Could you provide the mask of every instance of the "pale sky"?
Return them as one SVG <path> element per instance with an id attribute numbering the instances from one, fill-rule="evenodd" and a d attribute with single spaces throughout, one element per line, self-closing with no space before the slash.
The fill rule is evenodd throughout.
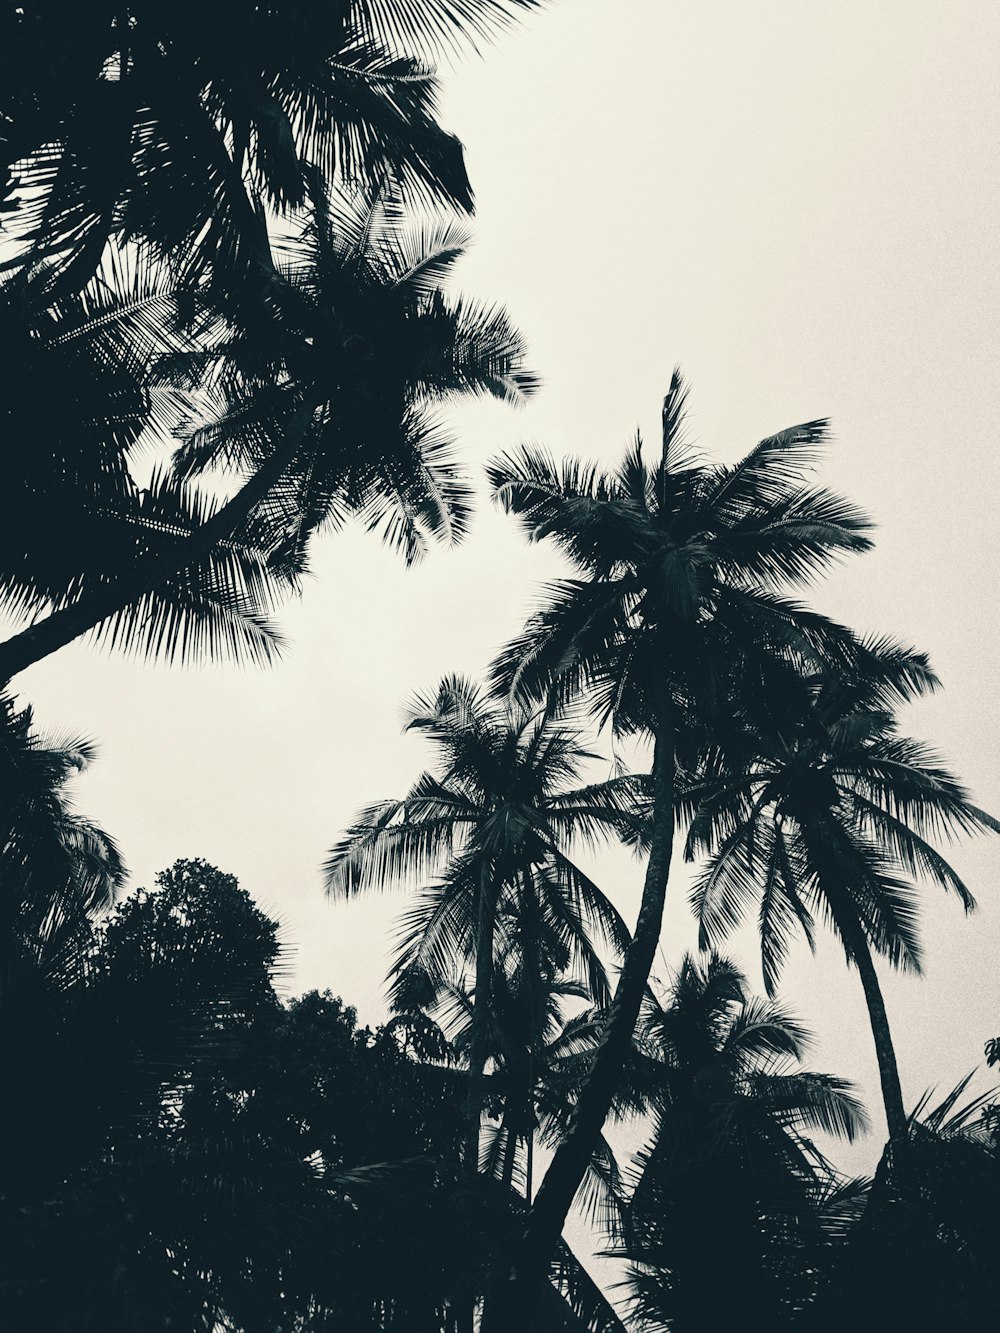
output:
<path id="1" fill-rule="evenodd" d="M 655 448 L 660 401 L 675 362 L 690 376 L 692 433 L 709 456 L 732 462 L 765 433 L 807 419 L 830 416 L 837 436 L 821 478 L 870 510 L 879 524 L 877 551 L 847 566 L 815 593 L 816 604 L 861 629 L 892 632 L 929 651 L 946 689 L 910 712 L 910 730 L 939 746 L 985 807 L 1000 812 L 995 749 L 1000 709 L 992 688 L 1000 647 L 993 545 L 998 480 L 998 188 L 1000 5 L 988 0 L 559 0 L 448 78 L 445 119 L 464 141 L 478 201 L 477 244 L 459 272 L 463 289 L 505 303 L 525 333 L 545 390 L 522 412 L 481 404 L 454 413 L 470 466 L 526 438 L 614 464 L 638 424 Z M 282 618 L 291 644 L 283 664 L 267 672 L 154 667 L 74 644 L 16 681 L 43 727 L 84 731 L 100 741 L 101 759 L 78 784 L 78 806 L 119 838 L 137 884 L 182 856 L 201 856 L 232 873 L 284 926 L 294 956 L 289 988 L 329 987 L 376 1023 L 396 898 L 335 907 L 324 900 L 318 865 L 360 804 L 405 791 L 426 758 L 419 740 L 399 735 L 400 704 L 453 669 L 478 674 L 530 607 L 537 583 L 557 568 L 550 552 L 526 546 L 511 520 L 484 508 L 467 543 L 409 572 L 374 539 L 354 532 L 326 539 L 315 550 L 315 578 Z M 984 1039 L 1000 1033 L 1000 840 L 959 847 L 953 857 L 982 904 L 968 920 L 955 901 L 927 893 L 925 977 L 886 983 L 905 1094 L 911 1103 L 932 1082 L 944 1089 L 981 1061 Z M 818 1035 L 812 1064 L 860 1082 L 878 1119 L 878 1080 L 857 979 L 827 945 L 815 962 L 803 948 L 788 966 L 786 998 Z M 596 864 L 602 882 L 628 917 L 637 908 L 642 868 L 620 853 Z M 663 937 L 662 968 L 673 966 L 693 940 L 682 881 L 674 886 Z M 842 1161 L 867 1164 L 875 1139 Z M 752 966 L 750 935 L 733 952 Z"/>

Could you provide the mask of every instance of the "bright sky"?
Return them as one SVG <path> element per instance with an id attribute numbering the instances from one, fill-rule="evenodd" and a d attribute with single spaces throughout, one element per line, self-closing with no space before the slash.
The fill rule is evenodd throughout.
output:
<path id="1" fill-rule="evenodd" d="M 559 0 L 449 79 L 445 118 L 465 142 L 479 205 L 477 245 L 460 272 L 463 288 L 507 304 L 526 334 L 545 391 L 521 414 L 487 404 L 455 413 L 470 465 L 526 438 L 613 463 L 639 423 L 654 447 L 661 396 L 678 361 L 692 380 L 692 431 L 707 454 L 729 462 L 774 429 L 825 414 L 838 436 L 822 478 L 871 510 L 880 525 L 877 551 L 840 572 L 815 594 L 819 605 L 856 626 L 903 636 L 930 652 L 946 690 L 911 713 L 912 730 L 939 745 L 984 806 L 998 812 L 996 667 L 1000 645 L 993 538 L 998 480 L 998 186 L 1000 9 L 993 0 L 615 0 Z M 291 646 L 281 667 L 259 675 L 229 667 L 181 670 L 129 662 L 76 644 L 17 680 L 43 726 L 96 736 L 102 757 L 78 787 L 80 808 L 118 836 L 138 884 L 181 856 L 201 856 L 232 872 L 282 922 L 294 952 L 290 988 L 329 987 L 377 1022 L 395 898 L 334 907 L 323 899 L 318 864 L 359 805 L 404 791 L 426 758 L 418 739 L 399 735 L 399 705 L 452 669 L 479 673 L 531 604 L 534 586 L 556 568 L 551 554 L 526 547 L 510 521 L 485 509 L 464 548 L 435 554 L 415 573 L 360 533 L 328 538 L 316 549 L 315 578 L 283 618 Z M 954 851 L 983 907 L 967 921 L 955 901 L 926 899 L 926 977 L 887 983 L 905 1093 L 911 1102 L 932 1082 L 946 1088 L 981 1061 L 983 1040 L 1000 1032 L 1000 841 Z M 877 1075 L 857 980 L 827 946 L 815 962 L 803 948 L 788 968 L 787 998 L 818 1035 L 813 1065 L 859 1080 L 877 1108 Z M 641 871 L 625 855 L 608 855 L 597 870 L 627 916 L 637 908 Z M 663 931 L 664 970 L 694 939 L 679 884 Z M 752 963 L 750 936 L 737 951 Z"/>

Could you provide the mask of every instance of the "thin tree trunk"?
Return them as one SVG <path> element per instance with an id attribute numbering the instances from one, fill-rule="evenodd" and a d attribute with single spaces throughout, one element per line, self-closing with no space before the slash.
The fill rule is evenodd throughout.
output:
<path id="1" fill-rule="evenodd" d="M 867 1005 L 877 1059 L 888 1130 L 890 1148 L 904 1142 L 908 1136 L 908 1123 L 905 1111 L 895 1051 L 881 988 L 867 939 L 852 908 L 846 907 L 842 913 L 838 911 L 838 925 L 851 950 L 852 959 L 857 965 Z"/>
<path id="2" fill-rule="evenodd" d="M 289 438 L 268 458 L 235 495 L 202 525 L 164 551 L 140 557 L 112 582 L 83 595 L 78 601 L 54 612 L 0 644 L 0 682 L 5 683 L 18 673 L 85 634 L 205 556 L 220 542 L 232 537 L 256 506 L 274 486 L 291 461 L 299 444 L 299 431 L 291 430 Z"/>
<path id="3" fill-rule="evenodd" d="M 895 1051 L 881 988 L 867 939 L 852 907 L 846 904 L 842 913 L 838 911 L 838 924 L 858 969 L 864 991 L 875 1048 L 888 1131 L 888 1140 L 879 1161 L 853 1244 L 863 1250 L 881 1226 L 893 1224 L 893 1211 L 897 1201 L 897 1186 L 907 1178 L 909 1128 L 903 1100 Z"/>
<path id="4" fill-rule="evenodd" d="M 528 1039 L 526 1057 L 526 1076 L 524 1092 L 524 1128 L 526 1143 L 526 1159 L 525 1198 L 529 1206 L 531 1201 L 534 1146 L 534 1136 L 536 1124 L 534 1100 L 535 1064 L 535 1033 L 544 1031 L 544 1011 L 545 999 L 542 998 L 542 1011 L 536 1014 L 528 1003 Z M 542 981 L 536 920 L 535 927 L 527 933 L 523 966 L 524 972 L 522 986 Z M 530 901 L 533 911 L 537 912 L 538 904 L 535 892 L 535 879 L 532 871 L 525 871 L 522 878 L 523 892 L 526 901 Z M 544 1038 L 539 1038 L 539 1045 L 543 1044 Z M 537 1029 L 535 1025 L 536 1017 L 539 1023 Z"/>
<path id="5" fill-rule="evenodd" d="M 620 979 L 590 1076 L 582 1089 L 571 1128 L 557 1150 L 539 1188 L 513 1256 L 509 1279 L 486 1305 L 480 1333 L 505 1333 L 530 1327 L 530 1317 L 542 1294 L 543 1284 L 567 1214 L 599 1138 L 630 1050 L 636 1022 L 659 940 L 674 837 L 673 799 L 675 758 L 672 726 L 662 714 L 658 721 L 653 760 L 654 827 L 641 904 L 633 938 L 626 952 Z"/>
<path id="6" fill-rule="evenodd" d="M 807 845 L 814 844 L 819 864 L 831 853 L 843 879 L 839 884 L 836 876 L 827 878 L 821 886 L 847 950 L 848 956 L 857 966 L 865 996 L 874 1043 L 887 1122 L 890 1152 L 894 1145 L 902 1145 L 908 1137 L 908 1124 L 904 1106 L 895 1052 L 883 996 L 868 941 L 858 911 L 848 887 L 853 876 L 858 873 L 858 852 L 842 828 L 832 819 L 817 829 L 801 829 Z"/>
<path id="7" fill-rule="evenodd" d="M 489 1018 L 492 1005 L 495 917 L 498 888 L 490 864 L 486 862 L 482 871 L 479 892 L 475 985 L 475 1001 L 472 1019 L 467 1107 L 466 1163 L 468 1174 L 473 1177 L 478 1174 L 480 1129 L 485 1065 L 489 1055 L 488 1046 Z"/>

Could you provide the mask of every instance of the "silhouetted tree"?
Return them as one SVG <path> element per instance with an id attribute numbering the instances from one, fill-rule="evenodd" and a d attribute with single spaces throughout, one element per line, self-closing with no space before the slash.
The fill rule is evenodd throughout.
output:
<path id="1" fill-rule="evenodd" d="M 343 182 L 395 179 L 413 199 L 470 207 L 472 198 L 459 142 L 438 125 L 432 60 L 453 46 L 489 35 L 534 0 L 429 0 L 331 0 L 326 4 L 222 0 L 209 8 L 189 1 L 117 5 L 98 0 L 85 8 L 61 0 L 4 8 L 0 17 L 0 163 L 8 173 L 7 195 L 21 202 L 12 219 L 26 245 L 25 268 L 51 293 L 79 289 L 94 274 L 109 240 L 139 242 L 166 258 L 184 281 L 210 270 L 228 286 L 239 285 L 256 265 L 268 265 L 264 212 L 293 210 L 304 205 L 304 177 L 310 165 Z"/>
<path id="2" fill-rule="evenodd" d="M 329 892 L 345 896 L 411 882 L 421 887 L 418 902 L 403 918 L 397 975 L 406 978 L 416 966 L 432 986 L 451 982 L 467 962 L 472 968 L 467 1157 L 471 1172 L 478 1169 L 483 1072 L 490 1053 L 490 1032 L 496 1018 L 492 996 L 497 952 L 525 948 L 560 956 L 561 967 L 582 980 L 599 1004 L 609 996 L 606 975 L 591 934 L 621 952 L 628 934 L 616 910 L 569 855 L 574 841 L 591 842 L 621 833 L 635 837 L 641 781 L 627 776 L 579 787 L 581 767 L 590 758 L 573 729 L 552 715 L 507 707 L 462 678 L 447 678 L 434 696 L 413 700 L 406 724 L 429 735 L 440 757 L 436 771 L 423 774 L 405 798 L 368 806 L 332 851 L 325 867 Z M 531 897 L 535 917 L 529 934 L 524 930 Z"/>
<path id="3" fill-rule="evenodd" d="M 435 1069 L 426 1076 L 390 1036 L 357 1031 L 353 1013 L 329 997 L 310 996 L 284 1009 L 272 989 L 279 958 L 275 927 L 229 876 L 197 861 L 180 862 L 124 904 L 100 930 L 82 974 L 40 1008 L 4 1028 L 4 1064 L 21 1095 L 4 1102 L 0 1186 L 4 1241 L 0 1299 L 5 1329 L 213 1329 L 219 1320 L 246 1331 L 295 1326 L 308 1315 L 322 1328 L 336 1317 L 358 1327 L 438 1330 L 458 1273 L 477 1258 L 453 1198 L 464 1087 Z"/>
<path id="4" fill-rule="evenodd" d="M 800 929 L 812 943 L 815 912 L 832 926 L 860 975 L 872 1025 L 891 1142 L 904 1142 L 907 1123 L 889 1024 L 871 952 L 880 953 L 896 966 L 919 969 L 918 910 L 913 875 L 956 893 L 968 912 L 975 904 L 970 892 L 930 839 L 1000 827 L 976 806 L 930 748 L 899 734 L 894 707 L 937 683 L 924 657 L 881 639 L 865 643 L 854 664 L 811 676 L 766 716 L 736 716 L 704 751 L 698 771 L 684 784 L 684 804 L 693 816 L 686 849 L 689 858 L 708 855 L 692 892 L 703 944 L 715 944 L 754 908 L 759 916 L 765 983 L 773 994 L 790 935 Z"/>
<path id="5" fill-rule="evenodd" d="M 309 535 L 355 514 L 414 560 L 432 538 L 456 541 L 465 533 L 470 498 L 447 435 L 429 407 L 477 391 L 516 401 L 535 384 L 523 367 L 522 342 L 503 311 L 444 294 L 443 286 L 468 237 L 458 225 L 408 226 L 394 197 L 377 191 L 336 199 L 317 181 L 313 190 L 314 214 L 299 229 L 278 263 L 264 326 L 220 323 L 192 343 L 162 331 L 157 292 L 143 298 L 141 317 L 134 302 L 102 288 L 36 320 L 37 330 L 18 345 L 37 382 L 68 365 L 72 395 L 58 413 L 40 459 L 25 453 L 26 519 L 16 521 L 0 544 L 0 584 L 14 610 L 33 613 L 33 623 L 0 645 L 0 680 L 99 626 L 112 642 L 169 656 L 223 651 L 267 659 L 276 644 L 267 613 L 303 572 Z M 180 430 L 175 394 L 188 392 L 196 422 L 178 456 L 139 493 L 131 478 L 126 456 L 145 428 Z M 213 464 L 233 493 L 222 502 L 195 488 L 192 477 Z M 73 426 L 81 414 L 91 423 L 79 440 Z M 167 389 L 166 423 L 157 419 Z"/>
<path id="6" fill-rule="evenodd" d="M 621 1209 L 624 1237 L 619 1250 L 633 1263 L 628 1280 L 635 1315 L 644 1326 L 713 1333 L 746 1324 L 769 1329 L 809 1328 L 802 1313 L 810 1307 L 829 1244 L 828 1230 L 858 1203 L 858 1186 L 837 1182 L 807 1136 L 816 1130 L 850 1139 L 866 1124 L 865 1112 L 844 1081 L 797 1069 L 807 1040 L 804 1030 L 781 1007 L 750 997 L 744 978 L 731 963 L 714 955 L 701 962 L 686 958 L 666 997 L 646 999 L 636 1037 L 637 1071 L 655 1125 L 651 1139 L 633 1160 L 633 1186 Z"/>
<path id="7" fill-rule="evenodd" d="M 10 698 L 0 695 L 0 1023 L 13 1023 L 12 1009 L 30 1011 L 41 990 L 72 984 L 90 940 L 91 919 L 111 905 L 125 878 L 125 869 L 115 841 L 99 826 L 74 812 L 68 788 L 73 776 L 87 767 L 94 754 L 94 745 L 84 738 L 70 737 L 48 740 L 34 729 L 31 708 L 17 710 Z"/>
<path id="8" fill-rule="evenodd" d="M 867 549 L 867 519 L 845 500 L 803 482 L 827 433 L 824 421 L 806 423 L 764 440 L 733 468 L 712 467 L 698 462 L 682 441 L 685 386 L 676 371 L 664 404 L 662 454 L 654 467 L 644 463 L 639 440 L 614 475 L 572 461 L 560 468 L 544 453 L 526 449 L 489 467 L 498 503 L 521 517 L 532 540 L 554 539 L 584 576 L 552 585 L 548 604 L 501 655 L 495 673 L 499 683 L 519 698 L 586 696 L 599 720 L 611 719 L 619 732 L 653 735 L 653 816 L 649 858 L 638 920 L 590 1079 L 582 1091 L 572 1129 L 555 1154 L 530 1213 L 515 1272 L 493 1314 L 487 1310 L 483 1333 L 508 1329 L 523 1319 L 609 1110 L 626 1058 L 659 936 L 674 834 L 674 770 L 680 725 L 686 714 L 709 715 L 728 705 L 725 686 L 751 687 L 773 656 L 813 656 L 820 649 L 848 650 L 847 635 L 774 591 L 812 578 L 840 553 Z"/>
<path id="9" fill-rule="evenodd" d="M 965 1100 L 968 1076 L 934 1106 L 926 1094 L 909 1117 L 905 1173 L 890 1173 L 880 1167 L 872 1186 L 870 1200 L 829 1278 L 812 1326 L 819 1333 L 832 1333 L 849 1322 L 862 1333 L 876 1333 L 892 1326 L 927 1333 L 943 1328 L 987 1328 L 996 1320 L 996 1256 L 1000 1242 L 1000 1158 L 988 1108 L 993 1091 Z"/>

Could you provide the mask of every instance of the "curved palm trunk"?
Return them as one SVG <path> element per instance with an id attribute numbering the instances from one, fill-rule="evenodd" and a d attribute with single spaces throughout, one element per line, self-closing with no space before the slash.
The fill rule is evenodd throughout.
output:
<path id="1" fill-rule="evenodd" d="M 894 1147 L 903 1143 L 908 1137 L 908 1124 L 904 1106 L 895 1052 L 884 1001 L 869 943 L 856 907 L 849 892 L 836 881 L 836 873 L 832 881 L 828 877 L 821 886 L 848 952 L 848 957 L 858 968 L 866 1001 L 876 1054 L 888 1130 L 890 1157 Z M 815 829 L 801 828 L 806 842 L 815 846 L 821 863 L 825 853 L 832 853 L 846 885 L 856 871 L 858 854 L 836 821 L 830 820 Z"/>
<path id="2" fill-rule="evenodd" d="M 0 644 L 0 682 L 8 682 L 13 676 L 95 628 L 175 575 L 204 557 L 220 542 L 232 537 L 257 505 L 276 483 L 293 458 L 299 442 L 299 432 L 293 431 L 290 438 L 277 449 L 246 482 L 243 487 L 206 522 L 165 551 L 139 558 L 111 583 L 85 594 L 76 602 L 54 612 Z"/>
<path id="3" fill-rule="evenodd" d="M 887 1121 L 890 1149 L 906 1140 L 908 1136 L 908 1123 L 903 1100 L 896 1057 L 883 996 L 868 942 L 854 912 L 849 909 L 842 913 L 838 911 L 838 924 L 850 948 L 852 957 L 857 966 L 865 996 L 878 1064 L 881 1087 Z"/>
<path id="4" fill-rule="evenodd" d="M 619 984 L 609 1012 L 608 1022 L 590 1074 L 580 1094 L 572 1126 L 545 1174 L 512 1257 L 509 1279 L 487 1304 L 480 1333 L 505 1333 L 528 1327 L 531 1314 L 542 1297 L 545 1278 L 569 1209 L 595 1149 L 628 1056 L 638 1015 L 658 944 L 673 846 L 674 741 L 672 727 L 664 723 L 657 729 L 653 759 L 654 827 L 641 904 L 633 938 L 626 952 Z"/>

